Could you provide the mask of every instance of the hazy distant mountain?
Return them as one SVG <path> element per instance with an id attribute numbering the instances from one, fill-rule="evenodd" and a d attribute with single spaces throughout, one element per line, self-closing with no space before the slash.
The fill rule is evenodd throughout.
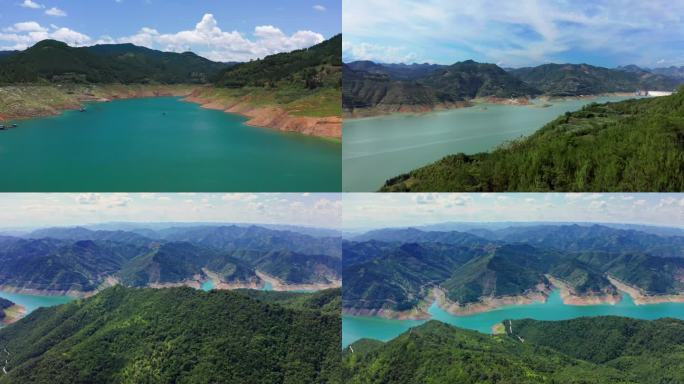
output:
<path id="1" fill-rule="evenodd" d="M 514 69 L 509 72 L 523 81 L 549 95 L 556 96 L 566 96 L 589 95 L 614 92 L 634 92 L 640 89 L 667 91 L 673 91 L 680 85 L 681 81 L 657 74 L 651 73 L 633 65 L 620 69 L 612 69 L 583 64 L 545 64 L 540 66 Z"/>
<path id="2" fill-rule="evenodd" d="M 655 68 L 651 69 L 650 72 L 674 78 L 684 82 L 684 66 L 677 67 L 675 66 L 669 66 L 671 67 Z"/>
<path id="3" fill-rule="evenodd" d="M 511 97 L 530 96 L 540 93 L 493 64 L 481 64 L 471 60 L 447 66 L 426 64 L 380 64 L 368 61 L 346 63 L 343 68 L 343 106 L 346 111 L 352 113 L 356 110 L 373 109 L 380 112 L 409 111 L 429 110 L 441 105 L 462 102 L 478 97 Z"/>

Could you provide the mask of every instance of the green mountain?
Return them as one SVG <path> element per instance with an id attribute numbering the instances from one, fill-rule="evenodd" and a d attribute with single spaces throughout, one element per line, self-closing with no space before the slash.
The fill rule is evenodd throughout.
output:
<path id="1" fill-rule="evenodd" d="M 71 47 L 62 42 L 51 40 L 44 40 L 25 50 L 12 55 L 0 56 L 0 83 L 38 83 L 42 82 L 63 83 L 107 83 L 140 84 L 152 83 L 161 84 L 196 83 L 206 83 L 222 69 L 229 65 L 213 62 L 189 52 L 183 53 L 162 52 L 129 44 L 111 44 L 88 47 Z"/>
<path id="2" fill-rule="evenodd" d="M 599 104 L 591 104 L 577 111 L 559 117 L 528 137 L 505 144 L 492 152 L 467 155 L 462 153 L 448 156 L 434 163 L 388 180 L 381 191 L 606 191 L 682 191 L 684 187 L 684 88 L 677 93 L 664 97 Z"/>
<path id="3" fill-rule="evenodd" d="M 326 87 L 339 89 L 341 81 L 341 57 L 342 35 L 340 34 L 311 47 L 290 52 L 271 55 L 261 59 L 239 64 L 223 70 L 217 75 L 215 83 L 220 86 L 236 88 L 249 86 L 256 87 L 262 87 L 295 86 L 299 88 L 313 89 Z"/>
<path id="4" fill-rule="evenodd" d="M 614 92 L 634 92 L 640 89 L 666 91 L 672 91 L 681 85 L 681 81 L 662 75 L 640 70 L 641 71 L 618 69 L 611 69 L 584 64 L 546 64 L 535 67 L 513 69 L 508 72 L 535 88 L 541 90 L 544 94 L 552 96 L 568 96 L 591 95 Z"/>
<path id="5" fill-rule="evenodd" d="M 448 66 L 415 65 L 411 66 L 404 66 L 393 64 L 380 64 L 369 62 L 353 62 L 344 66 L 343 109 L 351 114 L 357 110 L 372 109 L 383 112 L 428 110 L 451 103 L 463 103 L 471 99 L 490 96 L 504 98 L 533 96 L 540 93 L 494 64 L 483 64 L 469 60 Z"/>
<path id="6" fill-rule="evenodd" d="M 343 256 L 343 308 L 350 313 L 366 313 L 384 310 L 407 311 L 422 308 L 426 301 L 431 301 L 430 292 L 433 288 L 440 288 L 451 302 L 463 305 L 481 302 L 487 299 L 534 294 L 546 294 L 551 288 L 550 276 L 567 284 L 575 295 L 584 296 L 618 295 L 618 289 L 610 282 L 609 276 L 653 296 L 684 293 L 684 284 L 680 278 L 684 273 L 684 259 L 681 252 L 684 237 L 655 235 L 632 229 L 618 229 L 600 225 L 534 225 L 503 228 L 488 233 L 493 239 L 486 239 L 467 233 L 395 228 L 374 230 L 342 243 Z"/>
<path id="7" fill-rule="evenodd" d="M 289 284 L 328 283 L 339 280 L 341 259 L 340 237 L 315 237 L 287 230 L 274 230 L 256 226 L 217 226 L 169 227 L 157 232 L 148 232 L 151 238 L 129 231 L 90 230 L 82 227 L 41 229 L 28 234 L 26 238 L 6 237 L 0 239 L 0 284 L 12 287 L 63 292 L 71 290 L 86 292 L 95 290 L 113 278 L 128 286 L 142 286 L 162 284 L 175 284 L 208 279 L 207 270 L 227 283 L 255 283 L 259 281 L 255 271 L 264 272 Z"/>
<path id="8" fill-rule="evenodd" d="M 340 330 L 339 289 L 308 294 L 231 291 L 217 291 L 205 292 L 188 288 L 152 289 L 134 289 L 121 286 L 108 289 L 90 298 L 55 307 L 38 309 L 18 322 L 0 330 L 0 345 L 8 351 L 7 374 L 0 376 L 0 383 L 311 383 L 339 383 Z"/>
<path id="9" fill-rule="evenodd" d="M 530 246 L 529 245 L 503 245 L 486 255 L 473 258 L 463 265 L 454 270 L 450 278 L 440 283 L 441 287 L 447 291 L 446 295 L 448 299 L 461 305 L 478 302 L 484 298 L 493 298 L 511 296 L 517 296 L 538 291 L 537 286 L 542 285 L 548 288 L 550 284 L 544 275 L 544 265 L 552 262 L 554 257 Z"/>
<path id="10" fill-rule="evenodd" d="M 638 375 L 631 372 L 625 372 L 619 367 L 579 359 L 552 348 L 537 344 L 526 339 L 524 343 L 513 335 L 488 335 L 469 330 L 461 329 L 436 321 L 430 321 L 409 331 L 386 343 L 360 340 L 345 349 L 343 355 L 343 371 L 345 382 L 357 384 L 385 383 L 409 384 L 428 383 L 440 384 L 455 383 L 529 384 L 536 383 L 647 383 L 637 380 Z M 581 346 L 585 339 L 567 332 L 565 341 Z M 669 377 L 663 373 L 652 377 L 648 383 L 663 383 L 669 381 L 657 381 Z M 611 329 L 603 329 L 603 337 L 611 335 Z M 676 365 L 669 370 L 676 374 Z M 603 340 L 600 336 L 592 342 Z M 517 332 L 515 321 L 512 329 Z"/>
<path id="11" fill-rule="evenodd" d="M 421 83 L 446 94 L 453 100 L 466 100 L 475 98 L 492 96 L 502 98 L 509 98 L 533 96 L 540 93 L 537 89 L 516 78 L 495 64 L 479 63 L 472 60 L 466 60 L 435 71 L 420 80 Z"/>
<path id="12" fill-rule="evenodd" d="M 677 383 L 684 380 L 684 360 L 681 356 L 684 351 L 683 321 L 671 319 L 650 321 L 616 317 L 591 317 L 562 321 L 504 320 L 506 335 L 487 335 L 432 321 L 413 329 L 386 343 L 361 339 L 343 351 L 343 372 L 348 383 L 540 383 Z"/>
<path id="13" fill-rule="evenodd" d="M 344 242 L 343 247 L 344 255 L 343 276 L 343 305 L 346 310 L 373 310 L 386 309 L 396 311 L 410 310 L 418 306 L 427 296 L 431 288 L 448 279 L 453 270 L 485 251 L 466 247 L 435 243 L 382 244 L 374 241 L 370 247 L 365 243 Z"/>

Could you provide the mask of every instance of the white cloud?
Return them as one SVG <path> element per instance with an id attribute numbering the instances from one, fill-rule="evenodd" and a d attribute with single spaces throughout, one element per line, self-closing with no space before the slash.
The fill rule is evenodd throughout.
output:
<path id="1" fill-rule="evenodd" d="M 15 23 L 13 26 L 5 28 L 4 30 L 10 32 L 45 32 L 48 30 L 41 26 L 38 22 L 32 21 L 24 22 Z"/>
<path id="2" fill-rule="evenodd" d="M 255 27 L 253 34 L 254 38 L 250 39 L 238 31 L 223 32 L 213 14 L 205 14 L 192 30 L 186 30 L 173 33 L 162 33 L 151 27 L 142 27 L 139 32 L 133 35 L 116 39 L 118 43 L 127 42 L 156 49 L 179 52 L 191 50 L 207 58 L 218 61 L 245 61 L 266 56 L 271 54 L 309 47 L 323 41 L 324 37 L 318 33 L 310 31 L 298 31 L 288 36 L 275 26 L 267 25 Z"/>
<path id="3" fill-rule="evenodd" d="M 346 40 L 356 46 L 364 43 L 385 46 L 399 42 L 421 55 L 440 58 L 439 62 L 447 63 L 476 57 L 481 60 L 509 66 L 532 65 L 559 60 L 560 55 L 579 50 L 603 56 L 615 56 L 636 64 L 648 66 L 659 65 L 684 64 L 684 59 L 681 54 L 681 37 L 684 33 L 684 24 L 681 17 L 684 13 L 684 2 L 665 0 L 597 0 L 590 2 L 583 0 L 562 0 L 552 1 L 524 0 L 516 1 L 482 0 L 472 2 L 445 0 L 345 0 L 343 11 L 343 28 Z"/>
<path id="4" fill-rule="evenodd" d="M 318 4 L 316 5 L 314 5 L 313 8 L 314 10 L 322 12 L 326 11 L 326 7 L 322 5 Z"/>
<path id="5" fill-rule="evenodd" d="M 31 0 L 25 0 L 19 5 L 22 7 L 28 8 L 37 9 L 45 8 L 45 6 L 41 4 L 35 2 Z"/>
<path id="6" fill-rule="evenodd" d="M 34 21 L 14 23 L 11 27 L 4 28 L 0 35 L 0 50 L 23 50 L 42 40 L 49 39 L 53 39 L 65 42 L 73 46 L 81 46 L 91 44 L 92 40 L 89 36 L 65 27 L 57 28 L 57 26 L 53 26 L 52 31 L 45 27 Z"/>
<path id="7" fill-rule="evenodd" d="M 408 63 L 419 61 L 417 55 L 412 52 L 408 52 L 405 47 L 393 46 L 384 46 L 367 43 L 362 43 L 356 44 L 349 42 L 343 40 L 343 52 L 345 61 L 362 60 L 370 60 L 378 62 L 395 63 L 401 62 Z"/>
<path id="8" fill-rule="evenodd" d="M 67 13 L 64 11 L 56 7 L 53 7 L 45 11 L 45 14 L 51 16 L 59 17 L 63 17 L 67 16 Z"/>

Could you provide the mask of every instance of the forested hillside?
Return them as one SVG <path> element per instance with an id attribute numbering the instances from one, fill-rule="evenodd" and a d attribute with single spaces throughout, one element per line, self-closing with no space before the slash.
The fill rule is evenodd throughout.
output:
<path id="1" fill-rule="evenodd" d="M 339 289 L 308 294 L 230 291 L 205 292 L 188 288 L 144 289 L 113 287 L 90 298 L 55 307 L 38 309 L 21 321 L 0 330 L 0 345 L 8 351 L 7 374 L 0 376 L 0 383 L 262 383 L 339 383 L 340 330 Z"/>
<path id="2" fill-rule="evenodd" d="M 0 243 L 0 285 L 14 288 L 77 294 L 91 292 L 114 282 L 137 287 L 153 285 L 200 283 L 211 278 L 217 278 L 224 283 L 256 286 L 264 283 L 256 275 L 257 270 L 272 276 L 287 284 L 331 284 L 340 279 L 341 241 L 338 237 L 315 237 L 291 231 L 274 230 L 255 226 L 205 226 L 166 228 L 159 231 L 146 231 L 150 237 L 131 231 L 95 231 L 83 228 L 48 228 L 35 231 L 23 237 L 4 237 Z"/>
<path id="3" fill-rule="evenodd" d="M 527 320 L 504 321 L 507 333 L 503 335 L 487 335 L 433 321 L 415 328 L 386 343 L 361 339 L 344 350 L 343 367 L 346 382 L 353 383 L 501 383 L 634 383 L 649 384 L 682 382 L 684 378 L 681 355 L 684 351 L 682 335 L 683 321 L 670 319 L 651 321 L 612 317 L 594 317 L 555 322 Z"/>
<path id="4" fill-rule="evenodd" d="M 534 225 L 498 229 L 487 233 L 489 238 L 453 231 L 426 231 L 413 228 L 392 228 L 370 231 L 343 242 L 343 308 L 349 313 L 356 314 L 425 310 L 425 303 L 433 300 L 432 289 L 439 289 L 450 303 L 462 307 L 502 297 L 519 297 L 531 295 L 547 295 L 553 288 L 552 277 L 566 285 L 572 295 L 580 297 L 614 297 L 620 294 L 609 278 L 613 278 L 638 290 L 645 295 L 654 296 L 684 294 L 684 285 L 679 277 L 684 273 L 684 237 L 657 235 L 631 229 L 620 229 L 599 225 Z"/>
<path id="5" fill-rule="evenodd" d="M 577 111 L 559 117 L 528 137 L 510 142 L 491 152 L 468 155 L 462 153 L 448 156 L 434 163 L 388 180 L 381 190 L 386 191 L 678 191 L 684 190 L 684 88 L 677 93 L 664 97 L 599 104 L 591 104 Z"/>
<path id="6" fill-rule="evenodd" d="M 159 84 L 206 83 L 228 64 L 213 62 L 189 52 L 183 53 L 162 52 L 129 44 L 118 44 L 98 45 L 90 47 L 71 47 L 62 42 L 51 40 L 44 40 L 25 50 L 11 55 L 0 57 L 0 84 L 33 83 L 105 83 L 140 84 L 155 83 Z"/>
<path id="7" fill-rule="evenodd" d="M 549 96 L 568 96 L 591 95 L 614 92 L 634 92 L 641 89 L 646 90 L 669 91 L 675 90 L 681 84 L 680 80 L 660 74 L 648 72 L 637 67 L 632 70 L 603 68 L 586 64 L 545 64 L 539 66 L 513 69 L 508 72 Z"/>

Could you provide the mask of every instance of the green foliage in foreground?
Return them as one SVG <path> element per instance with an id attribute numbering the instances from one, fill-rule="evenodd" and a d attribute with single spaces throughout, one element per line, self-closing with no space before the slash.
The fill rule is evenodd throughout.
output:
<path id="1" fill-rule="evenodd" d="M 618 317 L 593 317 L 561 321 L 538 321 L 529 319 L 512 321 L 513 334 L 523 338 L 525 342 L 548 347 L 573 357 L 619 370 L 633 376 L 640 383 L 684 383 L 684 322 L 680 320 L 664 319 L 649 321 Z"/>
<path id="2" fill-rule="evenodd" d="M 370 343 L 365 340 L 360 340 L 344 350 L 343 365 L 343 374 L 347 383 L 419 384 L 440 384 L 444 383 L 477 384 L 565 383 L 637 383 L 633 376 L 616 368 L 577 359 L 550 348 L 538 345 L 506 335 L 488 335 L 469 330 L 460 329 L 437 321 L 431 321 L 405 333 L 386 343 Z"/>
<path id="3" fill-rule="evenodd" d="M 8 374 L 0 377 L 0 383 L 287 383 L 339 383 L 340 329 L 339 289 L 309 294 L 285 294 L 265 292 L 201 291 L 188 288 L 157 289 L 135 289 L 118 286 L 106 290 L 91 298 L 55 307 L 38 309 L 17 323 L 0 330 L 0 345 L 10 352 Z M 330 306 L 338 306 L 334 312 Z"/>
<path id="4" fill-rule="evenodd" d="M 489 153 L 450 155 L 434 163 L 387 181 L 381 191 L 650 191 L 680 191 L 684 189 L 684 87 L 672 96 L 584 106 L 582 110 L 559 117 L 529 137 L 505 145 Z"/>
<path id="5" fill-rule="evenodd" d="M 457 328 L 434 320 L 413 329 L 386 343 L 368 340 L 359 340 L 343 351 L 343 371 L 347 383 L 428 383 L 432 384 L 451 383 L 632 383 L 648 384 L 684 382 L 684 321 L 668 319 L 651 321 L 617 317 L 592 317 L 560 321 L 515 320 L 503 322 L 507 334 L 489 335 Z"/>

